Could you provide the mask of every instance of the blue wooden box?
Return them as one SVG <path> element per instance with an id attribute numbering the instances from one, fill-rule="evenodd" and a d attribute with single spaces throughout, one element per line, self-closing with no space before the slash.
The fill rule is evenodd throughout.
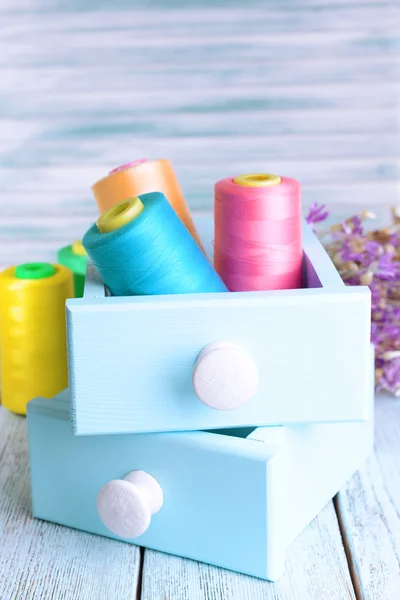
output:
<path id="1" fill-rule="evenodd" d="M 365 287 L 346 288 L 325 251 L 309 227 L 304 223 L 303 237 L 305 290 L 142 297 L 110 297 L 93 266 L 89 264 L 84 297 L 67 301 L 68 351 L 73 427 L 76 434 L 90 434 L 192 430 L 297 423 L 359 421 L 367 419 L 368 411 L 365 402 L 369 381 L 370 291 Z M 194 392 L 192 378 L 197 358 L 203 349 L 218 343 L 232 343 L 241 348 L 252 361 L 258 373 L 258 388 L 251 399 L 234 410 L 217 410 L 202 403 Z M 212 256 L 213 223 L 210 217 L 199 217 L 196 224 L 206 247 Z"/>
<path id="2" fill-rule="evenodd" d="M 128 473 L 144 472 L 156 480 L 163 496 L 162 508 L 150 518 L 144 532 L 128 542 L 209 563 L 269 580 L 276 580 L 283 572 L 285 550 L 343 485 L 369 454 L 372 447 L 372 416 L 368 422 L 305 425 L 198 432 L 81 436 L 74 436 L 69 416 L 69 394 L 67 390 L 54 399 L 36 399 L 28 404 L 28 416 L 33 512 L 35 517 L 97 534 L 119 539 L 104 525 L 97 511 L 100 490 L 121 483 Z M 135 525 L 134 516 L 123 498 L 123 517 L 130 527 Z M 372 384 L 370 380 L 368 395 L 358 394 L 360 402 L 371 408 Z"/>

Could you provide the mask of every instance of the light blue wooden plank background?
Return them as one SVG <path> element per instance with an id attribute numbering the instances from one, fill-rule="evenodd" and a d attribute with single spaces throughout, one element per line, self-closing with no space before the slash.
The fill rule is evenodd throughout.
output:
<path id="1" fill-rule="evenodd" d="M 0 0 L 0 267 L 20 261 L 53 258 L 56 248 L 80 236 L 96 213 L 89 186 L 109 168 L 130 158 L 167 156 L 172 159 L 192 209 L 211 208 L 213 183 L 220 177 L 250 169 L 274 170 L 302 180 L 305 206 L 314 200 L 335 204 L 341 214 L 359 206 L 389 205 L 398 200 L 399 158 L 399 3 L 393 0 L 192 0 Z M 140 556 L 125 544 L 113 545 L 115 560 L 104 560 L 104 540 L 93 540 L 66 529 L 27 520 L 28 495 L 24 421 L 14 419 L 14 425 L 4 424 L 0 441 L 7 450 L 2 460 L 6 535 L 0 573 L 5 595 L 18 589 L 28 598 L 46 598 L 46 589 L 66 590 L 65 597 L 96 599 L 112 588 L 120 599 L 134 597 Z M 200 598 L 319 598 L 344 598 L 348 575 L 333 509 L 331 504 L 292 548 L 288 576 L 275 587 L 253 580 L 239 581 L 237 575 L 182 561 L 179 572 L 164 554 L 147 554 L 143 585 L 145 598 L 184 598 L 187 589 Z M 389 399 L 387 404 L 378 403 L 378 456 L 346 488 L 339 499 L 343 539 L 352 558 L 357 587 L 369 599 L 398 597 L 398 506 L 393 507 L 392 498 L 398 499 L 396 407 Z M 74 547 L 70 553 L 60 553 L 60 536 Z"/>
<path id="2" fill-rule="evenodd" d="M 97 213 L 89 186 L 114 165 L 140 157 L 169 157 L 173 162 L 192 210 L 212 208 L 214 183 L 218 178 L 245 171 L 264 170 L 286 174 L 302 180 L 305 206 L 316 200 L 348 207 L 396 203 L 399 173 L 399 4 L 394 0 L 261 0 L 212 2 L 106 0 L 2 0 L 0 4 L 0 131 L 1 265 L 32 259 L 48 258 L 53 250 L 81 236 Z M 25 242 L 31 240 L 28 258 Z"/>

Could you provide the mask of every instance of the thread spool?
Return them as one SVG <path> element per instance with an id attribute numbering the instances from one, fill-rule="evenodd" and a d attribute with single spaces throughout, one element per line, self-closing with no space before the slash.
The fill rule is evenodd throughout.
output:
<path id="1" fill-rule="evenodd" d="M 100 212 L 102 214 L 123 200 L 153 192 L 162 192 L 166 197 L 199 246 L 203 249 L 189 210 L 170 161 L 164 159 L 154 160 L 140 159 L 115 168 L 105 177 L 94 184 L 92 190 Z"/>
<path id="2" fill-rule="evenodd" d="M 211 292 L 227 292 L 226 287 L 162 193 L 154 192 L 123 201 L 102 215 L 83 237 L 83 244 L 88 254 L 99 271 L 100 275 L 112 294 L 117 296 L 173 294 Z"/>
<path id="3" fill-rule="evenodd" d="M 302 250 L 301 227 L 301 191 L 299 182 L 293 179 L 265 173 L 253 173 L 225 179 L 217 182 L 215 186 L 215 202 L 214 209 L 215 229 L 214 266 L 230 291 L 253 291 L 302 288 Z"/>
<path id="4" fill-rule="evenodd" d="M 46 263 L 28 263 L 15 267 L 11 267 L 0 273 L 0 329 L 2 400 L 4 407 L 18 414 L 26 414 L 26 403 L 36 396 L 51 398 L 68 386 L 65 314 L 65 300 L 73 295 L 73 277 L 71 271 L 63 266 Z"/>
<path id="5" fill-rule="evenodd" d="M 80 240 L 77 240 L 72 244 L 60 249 L 57 254 L 57 259 L 58 263 L 70 269 L 73 273 L 74 287 L 74 293 L 76 298 L 83 297 L 86 273 L 87 259 L 87 254 Z"/>

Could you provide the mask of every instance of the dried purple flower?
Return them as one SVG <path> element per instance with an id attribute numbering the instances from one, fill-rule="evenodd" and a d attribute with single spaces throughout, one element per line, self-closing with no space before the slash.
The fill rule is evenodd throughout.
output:
<path id="1" fill-rule="evenodd" d="M 361 261 L 362 257 L 362 252 L 354 248 L 352 241 L 351 234 L 342 239 L 342 246 L 340 250 L 339 249 L 339 254 L 341 258 L 344 262 L 353 261 Z"/>
<path id="2" fill-rule="evenodd" d="M 331 227 L 320 234 L 324 241 L 328 233 L 328 239 L 325 243 L 327 250 L 340 273 L 346 285 L 368 285 L 371 291 L 371 339 L 375 346 L 375 376 L 377 389 L 386 390 L 400 398 L 400 208 L 392 209 L 392 224 L 388 227 L 373 231 L 364 231 L 363 220 L 376 217 L 371 212 L 365 211 Z M 329 215 L 326 206 L 312 205 L 307 219 L 312 225 L 322 221 Z"/>
<path id="3" fill-rule="evenodd" d="M 363 234 L 363 230 L 361 218 L 359 216 L 355 216 L 351 218 L 352 230 L 353 235 L 361 235 Z"/>
<path id="4" fill-rule="evenodd" d="M 320 205 L 317 203 L 312 203 L 310 206 L 309 211 L 305 219 L 307 223 L 313 227 L 314 225 L 323 221 L 329 216 L 329 211 L 327 210 L 325 205 Z"/>
<path id="5" fill-rule="evenodd" d="M 396 396 L 400 396 L 400 358 L 396 358 L 389 361 L 385 361 L 381 370 L 382 372 L 378 381 L 377 382 L 377 390 L 384 390 L 389 392 Z"/>
<path id="6" fill-rule="evenodd" d="M 375 260 L 378 256 L 381 248 L 381 244 L 373 240 L 367 240 L 365 244 L 365 250 L 368 254 L 371 259 L 371 260 Z"/>
<path id="7" fill-rule="evenodd" d="M 376 271 L 375 270 L 376 275 L 379 279 L 386 280 L 392 280 L 396 278 L 396 267 L 394 263 L 393 264 L 392 254 L 385 253 L 380 256 L 377 262 Z"/>

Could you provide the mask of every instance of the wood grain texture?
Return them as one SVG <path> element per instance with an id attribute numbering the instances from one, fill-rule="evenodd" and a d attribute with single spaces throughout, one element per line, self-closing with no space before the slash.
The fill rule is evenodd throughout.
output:
<path id="1" fill-rule="evenodd" d="M 252 0 L 245 5 L 237 0 L 188 2 L 153 0 L 114 0 L 111 4 L 101 0 L 60 2 L 55 4 L 49 0 L 2 0 L 1 7 L 0 67 L 3 73 L 0 94 L 0 192 L 2 200 L 0 235 L 8 243 L 9 255 L 0 256 L 1 264 L 26 260 L 25 240 L 28 230 L 32 237 L 31 260 L 47 259 L 52 252 L 82 235 L 97 214 L 89 186 L 115 165 L 140 157 L 154 158 L 164 156 L 172 160 L 191 209 L 211 209 L 213 202 L 213 184 L 217 179 L 241 172 L 263 170 L 276 171 L 302 180 L 305 206 L 315 200 L 335 204 L 373 207 L 398 201 L 400 165 L 397 81 L 400 73 L 398 38 L 400 8 L 395 0 L 356 0 L 352 2 L 319 0 Z"/>
<path id="2" fill-rule="evenodd" d="M 279 425 L 291 423 L 349 421 L 366 418 L 365 396 L 370 390 L 369 363 L 370 299 L 365 288 L 336 288 L 246 294 L 203 294 L 188 296 L 140 298 L 111 298 L 83 301 L 71 300 L 67 305 L 69 380 L 71 389 L 72 417 L 75 432 L 80 435 L 90 434 L 193 430 L 254 425 Z M 199 352 L 212 341 L 236 343 L 252 357 L 260 375 L 257 391 L 251 401 L 231 411 L 212 410 L 201 403 L 194 392 L 192 384 L 193 367 Z M 322 402 L 320 390 L 326 390 Z M 246 318 L 250 310 L 253 319 Z M 292 376 L 287 379 L 288 367 Z"/>
<path id="3" fill-rule="evenodd" d="M 97 214 L 89 186 L 109 168 L 130 158 L 168 156 L 173 162 L 191 208 L 207 209 L 212 206 L 214 180 L 234 172 L 269 168 L 298 178 L 303 182 L 305 207 L 315 199 L 350 214 L 355 207 L 374 207 L 398 201 L 400 162 L 398 145 L 399 7 L 395 0 L 267 0 L 252 0 L 243 8 L 243 0 L 199 0 L 195 5 L 176 0 L 136 0 L 114 0 L 112 4 L 103 0 L 53 2 L 49 0 L 3 0 L 0 4 L 1 34 L 0 145 L 0 267 L 29 260 L 54 260 L 57 249 L 80 237 Z M 138 556 L 136 548 L 30 519 L 25 420 L 0 410 L 0 600 L 135 599 Z M 252 600 L 353 598 L 331 504 L 298 539 L 288 554 L 288 573 L 275 585 L 148 551 L 142 598 Z M 398 600 L 399 544 L 399 406 L 391 399 L 378 404 L 376 456 L 341 493 L 338 504 L 360 599 Z"/>
<path id="4" fill-rule="evenodd" d="M 370 299 L 366 289 L 345 287 L 333 264 L 309 227 L 303 224 L 303 248 L 310 267 L 306 275 L 319 285 L 316 289 L 227 294 L 208 294 L 119 298 L 104 297 L 104 285 L 92 279 L 92 269 L 88 274 L 85 297 L 67 301 L 68 356 L 72 407 L 71 414 L 74 430 L 78 435 L 110 433 L 173 431 L 295 423 L 355 420 L 366 418 L 365 395 L 371 388 L 369 373 Z M 201 403 L 194 392 L 192 382 L 193 368 L 199 354 L 211 341 L 233 343 L 245 350 L 255 363 L 259 373 L 258 387 L 251 401 L 231 411 L 211 410 Z M 205 248 L 212 257 L 213 220 L 195 215 L 195 225 Z M 288 364 L 292 375 L 283 390 L 282 381 L 286 379 Z M 249 310 L 253 316 L 252 321 L 247 318 Z M 321 402 L 321 389 L 326 390 Z M 307 380 L 307 386 L 298 385 Z M 137 366 L 132 372 L 131 363 Z"/>
<path id="5" fill-rule="evenodd" d="M 31 515 L 26 419 L 12 414 L 0 406 L 0 600 L 108 600 L 136 600 L 140 564 L 140 552 L 137 547 L 112 541 L 33 519 Z"/>
<path id="6" fill-rule="evenodd" d="M 25 420 L 0 410 L 0 586 L 4 600 L 34 599 L 45 600 L 51 598 L 95 600 L 112 598 L 115 589 L 120 600 L 135 599 L 137 555 L 135 548 L 30 519 L 28 466 Z M 341 599 L 354 598 L 350 590 L 334 514 L 330 504 L 328 519 L 324 510 L 288 551 L 286 576 L 274 585 L 203 565 L 149 552 L 146 558 L 143 581 L 143 598 L 154 600 L 158 598 L 200 600 L 269 598 L 290 600 L 336 598 Z M 339 497 L 339 506 L 348 555 L 359 593 L 358 599 L 398 600 L 398 563 L 400 534 L 398 521 L 399 507 L 399 403 L 389 398 L 377 400 L 376 431 L 376 457 L 352 479 Z"/>
<path id="7" fill-rule="evenodd" d="M 207 565 L 146 550 L 144 558 L 141 600 L 304 600 L 342 600 L 355 599 L 352 585 L 333 505 L 329 503 L 321 513 L 299 537 L 289 549 L 286 556 L 286 572 L 277 583 L 270 583 Z M 243 552 L 251 552 L 251 548 L 244 548 Z"/>
<path id="8" fill-rule="evenodd" d="M 336 502 L 347 553 L 358 597 L 364 600 L 398 600 L 400 587 L 400 403 L 388 397 L 379 397 L 376 402 L 376 421 L 375 454 L 359 472 L 339 494 Z"/>
<path id="9" fill-rule="evenodd" d="M 74 436 L 69 419 L 68 395 L 63 393 L 51 400 L 37 398 L 27 406 L 31 457 L 33 514 L 38 517 L 96 534 L 116 538 L 101 520 L 96 509 L 99 490 L 109 481 L 121 478 L 133 470 L 141 470 L 152 475 L 162 488 L 164 495 L 163 509 L 151 519 L 151 524 L 137 541 L 141 545 L 176 555 L 189 557 L 253 575 L 274 579 L 282 572 L 285 544 L 289 544 L 301 524 L 305 525 L 332 496 L 332 485 L 337 490 L 346 479 L 347 465 L 339 464 L 340 484 L 336 483 L 337 475 L 321 484 L 311 500 L 304 499 L 293 521 L 273 519 L 274 514 L 282 515 L 281 509 L 290 512 L 290 507 L 274 505 L 266 493 L 267 486 L 279 493 L 282 488 L 280 463 L 273 460 L 277 446 L 231 436 L 216 435 L 206 432 L 139 435 Z M 255 548 L 254 555 L 241 554 L 242 546 Z M 317 506 L 309 519 L 307 512 L 315 497 Z M 362 447 L 365 436 L 361 432 L 359 439 Z M 309 470 L 317 481 L 313 464 Z M 305 497 L 310 487 L 304 487 Z M 246 485 L 237 485 L 241 481 L 246 481 Z M 124 515 L 130 519 L 128 511 Z"/>

